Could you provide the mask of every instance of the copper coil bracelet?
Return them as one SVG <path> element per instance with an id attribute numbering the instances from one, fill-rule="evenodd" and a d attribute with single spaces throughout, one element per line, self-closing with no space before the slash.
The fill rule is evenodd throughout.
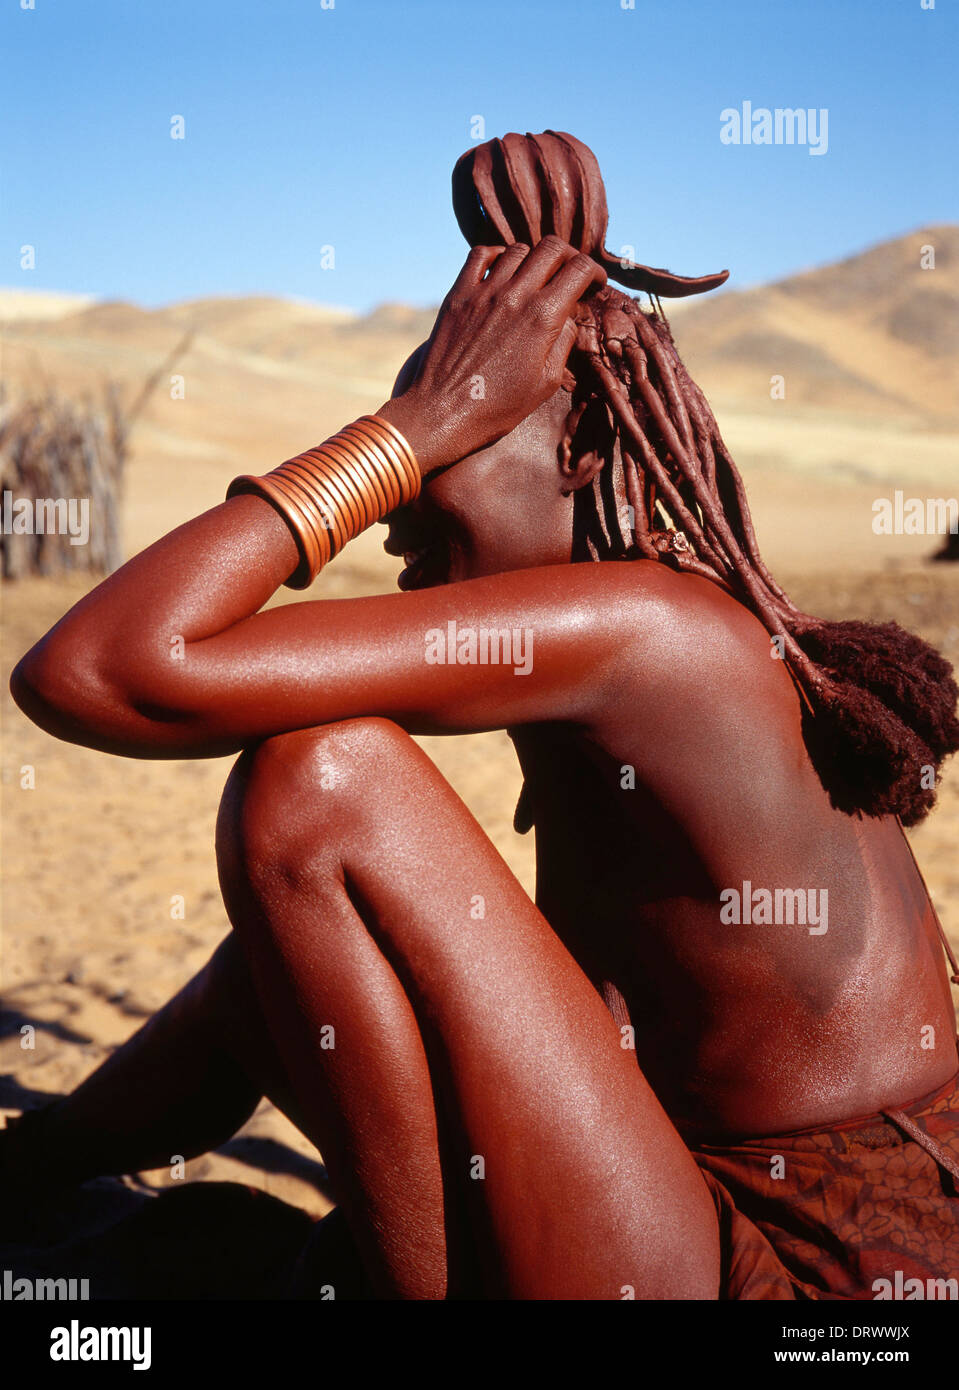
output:
<path id="1" fill-rule="evenodd" d="M 390 423 L 374 415 L 364 415 L 320 445 L 286 461 L 264 476 L 242 475 L 230 482 L 226 498 L 248 493 L 262 496 L 276 508 L 289 526 L 300 553 L 300 563 L 284 584 L 295 589 L 305 589 L 346 543 L 375 522 L 418 496 L 423 481 L 412 449 L 405 437 Z"/>

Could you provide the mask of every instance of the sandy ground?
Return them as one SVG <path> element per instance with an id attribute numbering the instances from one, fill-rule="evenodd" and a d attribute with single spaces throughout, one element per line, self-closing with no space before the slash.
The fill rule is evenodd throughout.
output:
<path id="1" fill-rule="evenodd" d="M 89 576 L 19 582 L 3 595 L 2 666 L 3 1012 L 0 1108 L 9 1114 L 70 1090 L 202 966 L 228 928 L 218 891 L 213 851 L 214 820 L 230 760 L 154 763 L 116 758 L 57 742 L 30 724 L 11 703 L 6 684 L 14 661 L 90 586 Z M 731 388 L 714 394 L 715 409 L 746 478 L 767 560 L 782 583 L 803 608 L 830 617 L 893 618 L 931 640 L 959 665 L 959 566 L 929 565 L 929 537 L 876 538 L 871 529 L 872 501 L 897 487 L 956 492 L 953 421 L 915 421 L 894 411 L 885 416 L 745 399 Z M 349 360 L 298 363 L 287 355 L 207 337 L 189 350 L 186 402 L 155 401 L 139 428 L 124 500 L 129 553 L 221 498 L 235 472 L 264 468 L 382 401 L 398 363 L 421 336 L 421 324 L 399 318 L 366 358 L 357 336 Z M 325 1175 L 315 1149 L 267 1103 L 224 1149 L 186 1165 L 187 1182 L 249 1184 L 316 1218 L 331 1210 Z M 532 889 L 532 844 L 510 828 L 520 777 L 505 733 L 422 741 L 528 889 Z M 163 343 L 145 336 L 135 357 L 128 314 L 98 330 L 54 339 L 41 315 L 23 337 L 11 337 L 8 359 L 26 377 L 40 361 L 46 374 L 72 392 L 91 385 L 104 370 L 135 376 L 179 331 L 167 322 Z M 936 812 L 910 837 L 945 928 L 959 950 L 959 764 L 946 771 Z M 331 566 L 314 591 L 317 598 L 390 591 L 397 565 L 381 552 L 376 527 Z M 62 1218 L 59 1235 L 109 1219 L 174 1181 L 164 1168 L 127 1181 L 122 1199 L 117 1185 L 100 1185 L 84 1217 Z"/>

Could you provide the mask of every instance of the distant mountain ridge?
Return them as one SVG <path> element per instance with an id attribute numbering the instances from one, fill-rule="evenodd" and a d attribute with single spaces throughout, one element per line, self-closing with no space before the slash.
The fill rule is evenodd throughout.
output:
<path id="1" fill-rule="evenodd" d="M 834 263 L 752 289 L 729 289 L 698 299 L 665 304 L 682 357 L 707 394 L 756 409 L 769 403 L 771 378 L 783 377 L 786 404 L 892 416 L 936 430 L 959 421 L 959 225 L 925 227 Z M 353 379 L 390 382 L 412 347 L 429 335 L 437 310 L 388 302 L 363 315 L 311 302 L 265 296 L 200 298 L 150 310 L 121 301 L 86 302 L 80 297 L 37 291 L 33 314 L 28 290 L 0 290 L 0 329 L 8 341 L 102 363 L 116 353 L 123 362 L 164 354 L 189 328 L 218 360 L 233 352 L 248 368 L 258 362 L 272 375 L 321 373 L 326 380 L 345 372 Z M 933 247 L 934 269 L 922 267 L 923 248 Z"/>
<path id="2" fill-rule="evenodd" d="M 692 374 L 727 397 L 760 399 L 774 373 L 785 377 L 786 401 L 836 409 L 917 413 L 931 425 L 959 418 L 959 225 L 925 227 L 822 268 L 802 272 L 766 286 L 687 301 L 675 318 L 675 338 Z M 924 269 L 922 262 L 934 260 L 934 268 Z"/>

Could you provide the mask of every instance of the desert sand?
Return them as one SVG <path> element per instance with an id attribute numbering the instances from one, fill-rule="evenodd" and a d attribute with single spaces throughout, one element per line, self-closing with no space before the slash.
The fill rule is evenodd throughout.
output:
<path id="1" fill-rule="evenodd" d="M 959 565 L 929 564 L 935 537 L 874 535 L 872 503 L 899 488 L 918 496 L 957 496 L 959 227 L 925 228 L 842 263 L 759 288 L 681 304 L 672 316 L 679 350 L 709 397 L 747 485 L 765 558 L 781 583 L 805 609 L 830 617 L 892 618 L 921 634 L 959 664 Z M 11 1114 L 69 1090 L 200 967 L 229 929 L 217 889 L 212 830 L 229 760 L 154 763 L 116 758 L 58 742 L 34 727 L 13 705 L 6 686 L 13 663 L 95 582 L 89 575 L 8 584 L 2 615 L 3 1036 L 0 1040 L 0 1109 Z M 368 316 L 277 299 L 203 300 L 150 311 L 125 303 L 86 303 L 73 296 L 0 291 L 4 376 L 13 397 L 49 384 L 71 396 L 97 393 L 109 377 L 131 395 L 189 330 L 193 336 L 173 371 L 183 377 L 181 400 L 162 382 L 135 431 L 122 508 L 128 555 L 222 498 L 228 480 L 241 471 L 262 472 L 383 401 L 404 358 L 429 331 L 435 311 L 388 304 Z M 242 1133 L 218 1152 L 187 1164 L 186 1183 L 230 1181 L 257 1187 L 315 1218 L 332 1207 L 321 1162 L 309 1142 L 265 1101 Z M 510 827 L 520 780 L 507 737 L 503 734 L 421 740 L 528 889 L 533 887 L 532 843 Z M 909 836 L 941 919 L 959 951 L 959 764 L 946 771 L 935 813 Z M 311 597 L 388 593 L 400 564 L 380 550 L 384 531 L 373 527 L 328 568 Z M 61 1216 L 64 1239 L 176 1182 L 163 1168 L 113 1184 L 99 1184 L 93 1206 Z M 936 246 L 936 270 L 920 270 L 920 247 Z M 786 398 L 772 399 L 770 381 L 783 377 Z M 25 1023 L 35 1027 L 34 1047 L 23 1047 Z M 184 901 L 183 917 L 170 915 L 177 896 Z"/>

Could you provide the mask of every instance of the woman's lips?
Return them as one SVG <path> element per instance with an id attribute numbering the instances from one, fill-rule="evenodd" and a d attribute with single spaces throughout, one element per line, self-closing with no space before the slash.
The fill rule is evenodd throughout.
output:
<path id="1" fill-rule="evenodd" d="M 384 551 L 391 556 L 402 556 L 405 566 L 397 580 L 398 588 L 405 590 L 433 587 L 449 582 L 453 550 L 450 538 L 441 528 L 421 524 L 419 518 L 397 512 L 389 522 L 389 533 L 383 544 Z"/>
<path id="2" fill-rule="evenodd" d="M 398 588 L 405 591 L 436 586 L 447 582 L 450 564 L 449 546 L 443 540 L 437 540 L 418 550 L 404 551 L 403 556 L 406 566 L 397 579 Z"/>

